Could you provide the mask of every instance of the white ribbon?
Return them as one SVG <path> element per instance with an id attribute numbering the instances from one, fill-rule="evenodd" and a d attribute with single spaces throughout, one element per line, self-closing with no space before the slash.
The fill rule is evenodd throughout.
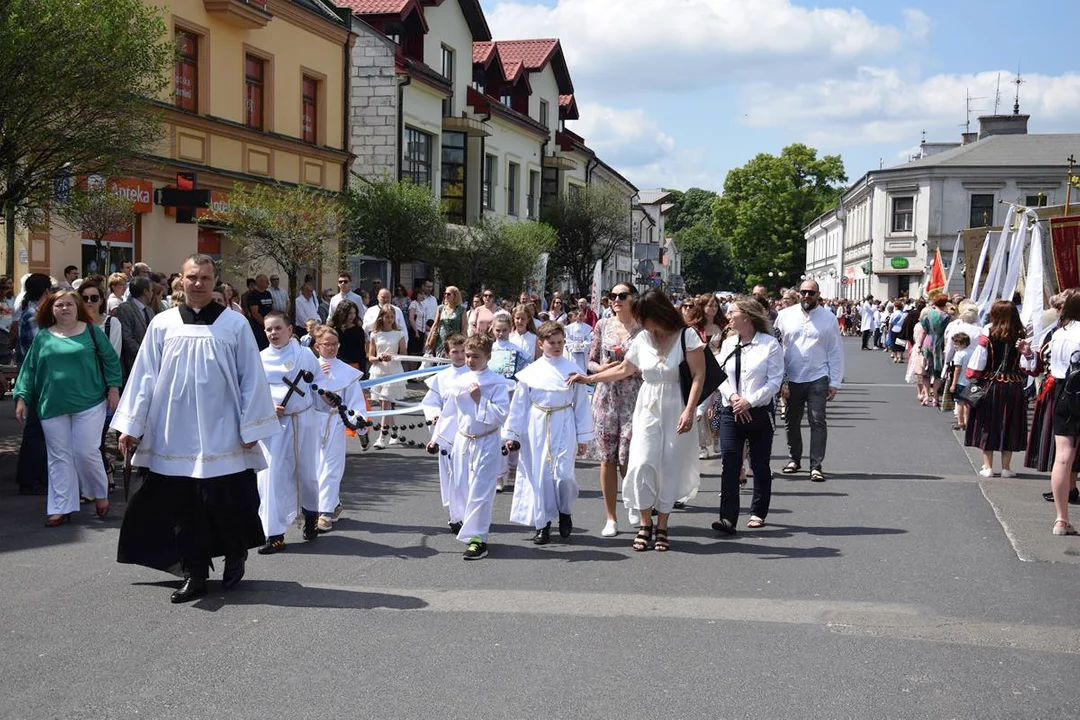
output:
<path id="1" fill-rule="evenodd" d="M 1044 311 L 1044 296 L 1045 270 L 1043 262 L 1043 238 L 1041 225 L 1036 217 L 1032 230 L 1032 237 L 1029 251 L 1021 318 L 1025 326 L 1031 326 L 1032 347 L 1037 351 L 1041 346 L 1044 334 L 1042 327 Z"/>
<path id="2" fill-rule="evenodd" d="M 1008 271 L 1004 279 L 1004 283 L 999 298 L 1011 301 L 1016 290 L 1020 268 L 1022 264 L 1024 246 L 1027 239 L 1030 219 L 1025 211 L 1021 217 L 1019 228 L 1013 236 L 1008 258 Z"/>
<path id="3" fill-rule="evenodd" d="M 1003 270 L 1006 248 L 1009 244 L 1011 235 L 1011 228 L 1016 212 L 1015 208 L 1010 204 L 990 268 L 985 286 L 981 290 L 977 301 L 980 311 L 980 319 L 984 321 L 1000 287 L 1003 276 Z"/>
<path id="4" fill-rule="evenodd" d="M 955 269 L 957 264 L 958 254 L 960 247 L 962 235 L 962 231 L 959 232 L 954 242 L 954 246 L 949 268 L 949 273 L 945 281 L 944 293 L 948 294 Z"/>
<path id="5" fill-rule="evenodd" d="M 972 288 L 970 297 L 974 300 L 978 298 L 981 283 L 982 273 L 985 266 L 985 262 L 992 242 L 992 231 L 988 231 L 985 237 L 980 253 L 975 275 L 973 279 Z"/>

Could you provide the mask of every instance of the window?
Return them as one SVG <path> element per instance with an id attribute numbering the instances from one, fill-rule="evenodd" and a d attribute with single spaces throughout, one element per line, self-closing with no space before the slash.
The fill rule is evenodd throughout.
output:
<path id="1" fill-rule="evenodd" d="M 510 107 L 512 103 L 512 96 L 508 94 L 504 94 L 500 96 L 500 101 L 504 106 Z"/>
<path id="2" fill-rule="evenodd" d="M 496 183 L 495 175 L 497 160 L 496 156 L 492 155 L 486 155 L 485 158 L 481 201 L 482 207 L 489 210 L 494 209 L 494 195 L 493 191 Z"/>
<path id="3" fill-rule="evenodd" d="M 252 55 L 245 55 L 245 124 L 249 127 L 259 130 L 263 130 L 264 110 L 264 79 L 265 63 L 262 59 Z"/>
<path id="4" fill-rule="evenodd" d="M 908 232 L 912 232 L 913 226 L 913 217 L 914 197 L 895 197 L 892 201 L 892 220 L 891 231 L 895 233 Z"/>
<path id="5" fill-rule="evenodd" d="M 527 217 L 531 219 L 538 219 L 539 212 L 538 209 L 538 204 L 540 184 L 540 173 L 537 171 L 529 171 L 529 181 L 527 201 Z"/>
<path id="6" fill-rule="evenodd" d="M 444 131 L 442 135 L 441 164 L 441 197 L 444 216 L 448 223 L 466 224 L 467 150 L 467 137 L 465 133 Z"/>
<path id="7" fill-rule="evenodd" d="M 511 162 L 508 165 L 508 170 L 506 182 L 507 192 L 507 214 L 515 216 L 518 215 L 518 200 L 517 196 L 518 190 L 519 164 Z"/>
<path id="8" fill-rule="evenodd" d="M 992 226 L 994 219 L 994 211 L 995 203 L 993 194 L 972 194 L 970 202 L 969 228 Z"/>
<path id="9" fill-rule="evenodd" d="M 406 126 L 404 130 L 404 144 L 402 162 L 402 178 L 411 180 L 414 184 L 431 188 L 431 155 L 432 137 L 427 134 Z"/>
<path id="10" fill-rule="evenodd" d="M 1047 206 L 1049 200 L 1048 196 L 1040 192 L 1038 195 L 1027 195 L 1025 201 L 1025 206 L 1030 208 L 1037 207 L 1043 207 Z"/>
<path id="11" fill-rule="evenodd" d="M 308 76 L 303 76 L 302 81 L 302 139 L 306 142 L 313 144 L 317 143 L 318 133 L 318 97 L 319 81 Z"/>
<path id="12" fill-rule="evenodd" d="M 455 53 L 453 49 L 442 45 L 441 57 L 442 65 L 442 74 L 451 84 L 453 89 Z M 451 96 L 446 98 L 442 102 L 442 111 L 443 117 L 449 117 L 453 116 L 453 96 L 451 91 Z"/>
<path id="13" fill-rule="evenodd" d="M 539 122 L 545 127 L 549 127 L 549 107 L 548 102 L 544 100 L 540 100 L 539 109 Z"/>
<path id="14" fill-rule="evenodd" d="M 559 187 L 560 181 L 558 168 L 544 167 L 542 173 L 540 204 L 542 212 L 553 202 L 557 200 L 559 193 Z"/>
<path id="15" fill-rule="evenodd" d="M 573 200 L 577 200 L 580 196 L 581 192 L 581 186 L 572 183 L 568 185 L 568 195 L 569 199 Z"/>
<path id="16" fill-rule="evenodd" d="M 180 109 L 193 112 L 198 112 L 198 36 L 183 30 L 177 30 L 175 36 L 178 52 L 174 75 L 175 97 L 175 106 Z"/>

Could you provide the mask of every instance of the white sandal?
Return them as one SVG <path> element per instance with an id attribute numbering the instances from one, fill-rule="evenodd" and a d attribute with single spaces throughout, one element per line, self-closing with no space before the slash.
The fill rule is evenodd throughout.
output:
<path id="1" fill-rule="evenodd" d="M 1053 536 L 1060 536 L 1077 535 L 1078 531 L 1066 520 L 1062 518 L 1057 518 L 1055 521 L 1052 532 Z"/>

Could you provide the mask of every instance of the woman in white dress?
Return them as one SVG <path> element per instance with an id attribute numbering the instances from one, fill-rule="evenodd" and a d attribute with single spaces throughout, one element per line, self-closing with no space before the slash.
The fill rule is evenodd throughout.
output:
<path id="1" fill-rule="evenodd" d="M 395 308 L 389 304 L 380 307 L 379 315 L 376 321 L 368 343 L 367 353 L 370 364 L 370 379 L 386 377 L 404 372 L 402 362 L 391 359 L 392 355 L 405 355 L 407 351 L 407 341 L 405 333 L 397 326 Z M 383 410 L 393 409 L 393 402 L 404 399 L 406 389 L 404 381 L 373 386 L 371 390 L 372 399 L 379 402 Z M 386 416 L 382 425 L 382 432 L 373 446 L 380 449 L 390 445 L 401 445 L 403 440 L 394 433 L 387 444 L 386 439 L 395 425 L 393 416 Z"/>
<path id="2" fill-rule="evenodd" d="M 573 375 L 568 382 L 616 382 L 641 372 L 643 380 L 635 405 L 628 468 L 623 485 L 624 505 L 640 514 L 640 526 L 633 543 L 634 551 L 645 551 L 654 532 L 652 515 L 656 513 L 654 549 L 659 552 L 669 551 L 668 521 L 675 502 L 695 496 L 700 480 L 696 433 L 692 432 L 705 374 L 704 345 L 695 329 L 686 327 L 676 309 L 661 291 L 651 290 L 633 301 L 633 314 L 646 332 L 638 333 L 621 363 L 590 376 Z M 684 401 L 681 388 L 679 366 L 685 356 L 693 378 L 688 399 Z"/>
<path id="3" fill-rule="evenodd" d="M 540 345 L 534 330 L 535 326 L 533 314 L 529 305 L 517 305 L 514 310 L 512 316 L 514 326 L 509 338 L 510 342 L 519 347 L 524 355 L 532 362 L 540 355 Z"/>

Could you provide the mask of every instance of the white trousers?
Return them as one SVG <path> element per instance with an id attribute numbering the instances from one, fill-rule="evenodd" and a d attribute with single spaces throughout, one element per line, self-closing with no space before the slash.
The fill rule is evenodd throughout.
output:
<path id="1" fill-rule="evenodd" d="M 318 461 L 318 484 L 319 492 L 318 511 L 322 514 L 332 514 L 340 502 L 340 488 L 345 468 L 346 452 L 346 443 L 345 426 L 337 414 L 316 412 L 320 437 Z"/>
<path id="2" fill-rule="evenodd" d="M 261 442 L 269 467 L 257 473 L 258 487 L 261 501 L 259 513 L 266 537 L 284 535 L 288 527 L 298 516 L 298 503 L 303 510 L 316 513 L 319 504 L 318 465 L 319 441 L 314 410 L 306 410 L 301 413 L 279 417 L 282 431 Z"/>
<path id="3" fill-rule="evenodd" d="M 71 513 L 79 510 L 80 504 L 79 492 L 81 484 L 89 496 L 99 499 L 108 498 L 108 481 L 99 449 L 107 404 L 103 401 L 97 405 L 79 413 L 54 417 L 41 421 L 46 443 L 48 463 L 48 482 L 47 513 L 51 515 Z"/>

